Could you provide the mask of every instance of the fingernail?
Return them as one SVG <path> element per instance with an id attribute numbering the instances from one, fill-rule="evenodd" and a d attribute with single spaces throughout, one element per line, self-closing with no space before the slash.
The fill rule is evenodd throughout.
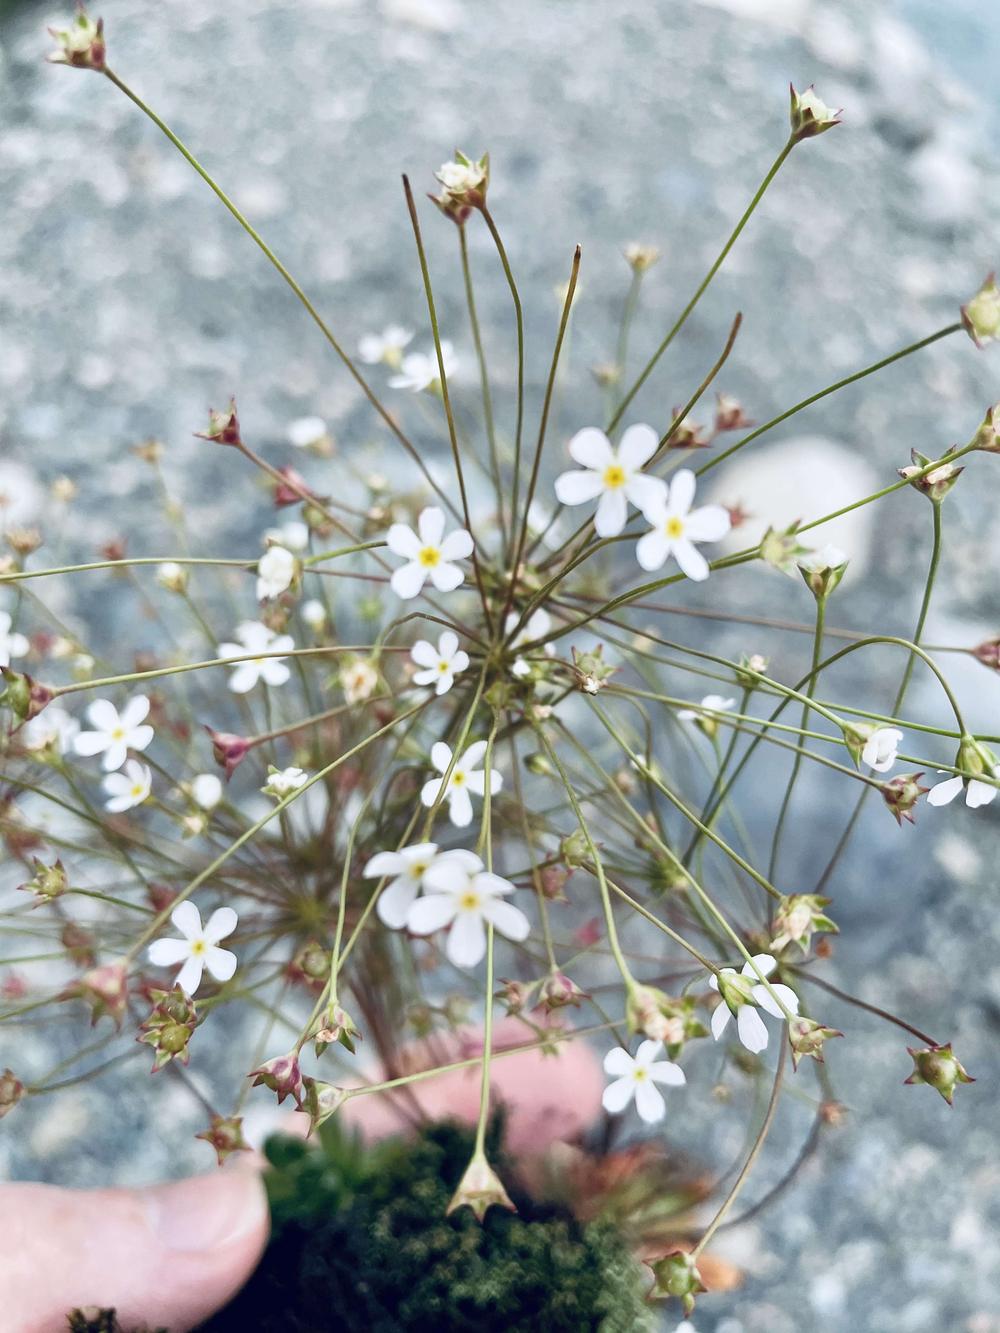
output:
<path id="1" fill-rule="evenodd" d="M 185 1180 L 151 1189 L 147 1194 L 153 1229 L 165 1247 L 180 1252 L 201 1251 L 227 1245 L 262 1225 L 266 1212 L 266 1202 L 262 1184 L 257 1176 L 219 1173 Z"/>

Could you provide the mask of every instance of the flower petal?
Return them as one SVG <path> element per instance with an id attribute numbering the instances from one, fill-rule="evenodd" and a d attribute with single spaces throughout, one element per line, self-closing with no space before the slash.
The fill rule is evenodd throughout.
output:
<path id="1" fill-rule="evenodd" d="M 679 1065 L 671 1061 L 657 1061 L 648 1066 L 648 1075 L 650 1079 L 668 1086 L 681 1086 L 686 1084 L 686 1076 Z"/>
<path id="2" fill-rule="evenodd" d="M 716 1041 L 720 1039 L 732 1016 L 731 1012 L 725 1001 L 721 1001 L 712 1012 L 711 1021 L 711 1029 L 713 1037 Z"/>
<path id="3" fill-rule="evenodd" d="M 441 563 L 430 568 L 430 579 L 436 589 L 442 592 L 449 592 L 454 590 L 464 582 L 464 571 L 455 564 L 449 563 Z"/>
<path id="4" fill-rule="evenodd" d="M 959 795 L 963 787 L 963 780 L 961 776 L 956 775 L 944 781 L 934 785 L 928 793 L 926 799 L 929 805 L 937 807 L 947 805 Z"/>
<path id="5" fill-rule="evenodd" d="M 759 976 L 769 977 L 777 965 L 777 961 L 772 955 L 765 953 L 759 953 L 751 956 L 751 961 L 744 964 L 741 975 L 758 980 Z"/>
<path id="6" fill-rule="evenodd" d="M 150 701 L 148 697 L 140 694 L 135 696 L 128 701 L 120 716 L 120 725 L 125 731 L 130 731 L 144 721 L 150 711 Z"/>
<path id="7" fill-rule="evenodd" d="M 446 517 L 443 510 L 435 506 L 430 506 L 422 510 L 418 518 L 418 531 L 421 544 L 425 546 L 440 547 L 444 533 Z"/>
<path id="8" fill-rule="evenodd" d="M 554 484 L 556 496 L 559 502 L 565 505 L 572 506 L 590 501 L 604 490 L 602 475 L 595 471 L 568 471 L 557 476 Z"/>
<path id="9" fill-rule="evenodd" d="M 693 581 L 700 582 L 708 578 L 710 572 L 708 563 L 705 559 L 691 542 L 683 538 L 672 543 L 672 553 L 683 573 Z"/>
<path id="10" fill-rule="evenodd" d="M 694 473 L 688 469 L 679 469 L 674 475 L 669 486 L 668 506 L 671 514 L 684 517 L 689 513 L 696 489 L 696 481 Z"/>
<path id="11" fill-rule="evenodd" d="M 487 741 L 477 741 L 466 747 L 462 755 L 461 766 L 465 771 L 479 769 L 487 752 Z"/>
<path id="12" fill-rule="evenodd" d="M 80 731 L 75 737 L 73 743 L 73 749 L 78 756 L 89 757 L 103 752 L 107 745 L 107 734 L 103 731 Z"/>
<path id="13" fill-rule="evenodd" d="M 434 778 L 425 783 L 421 791 L 421 800 L 423 805 L 429 808 L 433 806 L 441 794 L 443 783 L 440 778 Z"/>
<path id="14" fill-rule="evenodd" d="M 455 656 L 457 652 L 459 644 L 458 636 L 451 630 L 444 630 L 439 637 L 438 648 L 438 653 L 443 660 L 451 661 Z"/>
<path id="15" fill-rule="evenodd" d="M 119 726 L 119 715 L 117 710 L 109 700 L 97 699 L 90 703 L 86 711 L 87 718 L 93 727 L 100 731 L 110 732 Z"/>
<path id="16" fill-rule="evenodd" d="M 740 1007 L 737 1017 L 737 1025 L 739 1038 L 745 1048 L 755 1054 L 760 1052 L 766 1048 L 768 1043 L 768 1035 L 767 1030 L 756 1008 L 749 1004 L 745 1004 Z"/>
<path id="17" fill-rule="evenodd" d="M 472 554 L 474 547 L 474 541 L 469 532 L 464 529 L 457 529 L 446 536 L 440 544 L 441 559 L 446 562 L 456 561 L 467 558 Z"/>
<path id="18" fill-rule="evenodd" d="M 452 750 L 444 741 L 438 741 L 433 744 L 430 753 L 431 763 L 437 771 L 443 775 L 447 770 L 452 760 Z"/>
<path id="19" fill-rule="evenodd" d="M 449 932 L 446 947 L 446 956 L 456 967 L 475 967 L 486 953 L 486 932 L 481 914 L 477 912 L 462 912 L 457 915 Z"/>
<path id="20" fill-rule="evenodd" d="M 753 1001 L 770 1015 L 784 1020 L 785 1015 L 780 1005 L 763 985 L 759 984 L 752 988 Z M 771 989 L 785 1005 L 791 1014 L 797 1014 L 799 1003 L 797 995 L 787 986 L 781 983 L 772 983 Z"/>
<path id="21" fill-rule="evenodd" d="M 216 981 L 223 982 L 230 980 L 235 973 L 238 961 L 236 954 L 229 950 L 217 947 L 211 947 L 206 952 L 204 961 L 208 970 Z"/>
<path id="22" fill-rule="evenodd" d="M 571 457 L 584 468 L 601 470 L 614 461 L 614 452 L 611 444 L 604 432 L 594 427 L 580 429 L 570 440 L 568 448 Z"/>
<path id="23" fill-rule="evenodd" d="M 386 536 L 386 541 L 390 551 L 409 560 L 416 559 L 419 555 L 422 545 L 421 541 L 408 525 L 398 523 L 391 525 Z"/>
<path id="24" fill-rule="evenodd" d="M 204 936 L 208 943 L 213 945 L 232 934 L 238 923 L 238 915 L 235 910 L 230 907 L 224 906 L 215 910 L 210 917 L 204 928 Z"/>
<path id="25" fill-rule="evenodd" d="M 423 936 L 432 934 L 448 925 L 455 918 L 457 911 L 455 899 L 451 894 L 432 893 L 416 900 L 409 911 L 406 923 L 407 929 L 413 934 Z"/>
<path id="26" fill-rule="evenodd" d="M 725 507 L 716 505 L 706 505 L 689 513 L 685 525 L 685 535 L 691 540 L 697 542 L 711 542 L 718 541 L 728 533 L 731 527 L 731 518 L 729 512 Z"/>
<path id="27" fill-rule="evenodd" d="M 391 576 L 390 583 L 393 592 L 402 600 L 409 600 L 419 595 L 427 576 L 428 571 L 426 566 L 420 564 L 414 560 L 395 570 Z"/>
<path id="28" fill-rule="evenodd" d="M 376 910 L 379 919 L 390 929 L 402 929 L 407 925 L 408 915 L 418 895 L 418 884 L 407 876 L 400 876 L 387 886 L 377 899 Z"/>
<path id="29" fill-rule="evenodd" d="M 393 875 L 406 874 L 409 868 L 406 859 L 400 852 L 390 851 L 381 851 L 372 856 L 366 864 L 362 875 L 369 878 Z"/>
<path id="30" fill-rule="evenodd" d="M 193 996 L 197 990 L 201 982 L 204 967 L 202 956 L 198 955 L 193 955 L 188 957 L 175 979 L 175 984 L 180 986 L 188 996 Z"/>
<path id="31" fill-rule="evenodd" d="M 660 478 L 642 475 L 635 475 L 625 484 L 624 493 L 631 504 L 644 513 L 650 510 L 655 510 L 667 500 L 667 484 Z"/>
<path id="32" fill-rule="evenodd" d="M 196 905 L 191 900 L 185 900 L 177 905 L 171 913 L 170 920 L 178 931 L 189 940 L 194 940 L 202 934 L 202 924 L 200 912 Z"/>
<path id="33" fill-rule="evenodd" d="M 472 822 L 473 814 L 473 808 L 471 798 L 468 792 L 464 787 L 451 790 L 449 797 L 449 816 L 453 824 L 457 827 L 466 827 Z"/>
<path id="34" fill-rule="evenodd" d="M 969 808 L 974 809 L 990 804 L 996 797 L 998 789 L 990 784 L 984 783 L 972 778 L 967 785 L 966 794 L 966 803 Z"/>
<path id="35" fill-rule="evenodd" d="M 666 1104 L 662 1095 L 652 1082 L 645 1080 L 636 1085 L 635 1098 L 637 1112 L 642 1120 L 648 1124 L 658 1123 L 664 1118 L 666 1111 Z"/>
<path id="36" fill-rule="evenodd" d="M 188 957 L 190 953 L 190 943 L 187 939 L 165 938 L 154 941 L 148 948 L 147 955 L 150 962 L 155 966 L 167 967 L 178 964 Z"/>
<path id="37" fill-rule="evenodd" d="M 440 655 L 437 649 L 427 640 L 419 640 L 414 643 L 410 652 L 410 656 L 414 663 L 425 668 L 436 667 Z"/>
<path id="38" fill-rule="evenodd" d="M 622 489 L 604 490 L 599 501 L 595 515 L 595 530 L 598 536 L 604 538 L 618 535 L 624 527 L 627 516 L 627 504 L 625 495 Z"/>
<path id="39" fill-rule="evenodd" d="M 629 471 L 639 470 L 654 454 L 659 444 L 659 435 L 649 424 L 637 423 L 627 428 L 623 433 L 618 450 L 618 461 Z"/>
<path id="40" fill-rule="evenodd" d="M 494 927 L 497 931 L 511 941 L 520 942 L 528 938 L 530 931 L 530 923 L 526 915 L 518 908 L 502 899 L 492 898 L 483 905 L 482 914 Z"/>
<path id="41" fill-rule="evenodd" d="M 641 568 L 652 572 L 660 569 L 666 561 L 671 551 L 671 544 L 659 528 L 654 528 L 643 536 L 636 545 L 636 558 Z"/>
<path id="42" fill-rule="evenodd" d="M 145 750 L 154 738 L 154 728 L 147 723 L 134 728 L 127 737 L 129 748 L 139 751 Z"/>
<path id="43" fill-rule="evenodd" d="M 633 1058 L 623 1047 L 617 1046 L 607 1052 L 604 1058 L 603 1065 L 604 1071 L 610 1075 L 621 1076 L 630 1075 L 635 1065 Z"/>
<path id="44" fill-rule="evenodd" d="M 607 1086 L 602 1095 L 602 1104 L 605 1110 L 611 1114 L 621 1113 L 626 1108 L 633 1097 L 636 1085 L 631 1077 L 622 1077 Z"/>

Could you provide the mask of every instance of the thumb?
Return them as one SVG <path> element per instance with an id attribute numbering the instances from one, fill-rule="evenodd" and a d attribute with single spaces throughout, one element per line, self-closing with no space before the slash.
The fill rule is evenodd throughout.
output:
<path id="1" fill-rule="evenodd" d="M 268 1210 L 262 1183 L 256 1174 L 236 1170 L 138 1190 L 71 1191 L 38 1184 L 12 1184 L 0 1187 L 0 1217 L 3 1221 L 4 1243 L 0 1251 L 0 1307 L 3 1327 L 15 1333 L 64 1333 L 67 1312 L 78 1306 L 115 1307 L 125 1328 L 140 1321 L 183 1333 L 224 1304 L 243 1284 L 256 1265 L 268 1236 Z"/>

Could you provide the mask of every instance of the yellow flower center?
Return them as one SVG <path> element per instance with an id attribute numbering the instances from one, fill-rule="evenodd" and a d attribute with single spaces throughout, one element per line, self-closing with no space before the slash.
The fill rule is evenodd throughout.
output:
<path id="1" fill-rule="evenodd" d="M 636 1082 L 640 1082 L 646 1080 L 648 1076 L 647 1069 L 640 1067 L 636 1067 L 633 1072 L 633 1077 Z"/>
<path id="2" fill-rule="evenodd" d="M 124 730 L 120 725 L 112 730 L 110 734 L 112 740 L 117 741 L 123 740 L 125 736 Z"/>
<path id="3" fill-rule="evenodd" d="M 454 770 L 451 781 L 453 786 L 460 786 L 464 784 L 466 777 L 465 773 L 460 770 Z"/>
<path id="4" fill-rule="evenodd" d="M 199 956 L 204 954 L 207 949 L 207 945 L 205 939 L 197 939 L 191 943 L 191 952 L 192 956 Z"/>
<path id="5" fill-rule="evenodd" d="M 446 674 L 449 670 L 450 665 L 447 661 L 441 660 L 438 664 L 438 671 L 442 674 Z"/>
<path id="6" fill-rule="evenodd" d="M 130 793 L 133 798 L 137 798 L 141 796 L 143 792 L 143 785 L 140 783 L 136 783 L 130 788 Z"/>
<path id="7" fill-rule="evenodd" d="M 420 564 L 426 568 L 431 568 L 436 566 L 440 563 L 441 557 L 439 548 L 431 546 L 425 546 L 419 553 L 418 560 Z"/>
<path id="8" fill-rule="evenodd" d="M 481 904 L 480 896 L 473 890 L 469 889 L 460 896 L 459 901 L 459 906 L 461 910 L 466 911 L 477 910 Z"/>
<path id="9" fill-rule="evenodd" d="M 618 464 L 610 464 L 605 468 L 602 479 L 605 487 L 609 489 L 617 489 L 625 485 L 626 477 L 625 470 Z"/>
<path id="10" fill-rule="evenodd" d="M 684 530 L 684 525 L 683 520 L 675 516 L 668 519 L 665 526 L 665 534 L 670 538 L 675 540 L 683 536 Z"/>

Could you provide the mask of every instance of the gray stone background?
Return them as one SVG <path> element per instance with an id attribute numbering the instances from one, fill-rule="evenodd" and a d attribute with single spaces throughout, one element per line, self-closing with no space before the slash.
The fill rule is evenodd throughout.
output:
<path id="1" fill-rule="evenodd" d="M 492 200 L 526 300 L 531 400 L 536 405 L 573 244 L 583 243 L 584 261 L 572 346 L 576 373 L 558 425 L 562 436 L 601 412 L 585 366 L 610 357 L 627 271 L 617 252 L 631 239 L 660 243 L 665 257 L 648 279 L 632 348 L 649 348 L 683 303 L 784 138 L 788 80 L 845 109 L 845 126 L 796 151 L 697 314 L 636 405 L 641 415 L 663 420 L 713 358 L 738 307 L 746 327 L 722 382 L 760 421 L 814 389 L 944 324 L 997 260 L 1000 16 L 978 0 L 791 0 L 559 1 L 362 0 L 106 1 L 111 61 L 212 168 L 350 343 L 394 319 L 423 330 L 422 300 L 398 178 L 404 168 L 422 188 L 454 145 L 493 154 Z M 147 473 L 127 447 L 153 434 L 168 444 L 168 468 L 208 549 L 260 530 L 268 516 L 252 482 L 232 486 L 228 459 L 191 439 L 208 405 L 237 392 L 245 429 L 276 462 L 297 461 L 283 439 L 289 419 L 318 412 L 345 446 L 390 464 L 383 436 L 295 302 L 201 183 L 127 102 L 99 79 L 41 65 L 47 8 L 24 4 L 0 9 L 0 486 L 29 518 L 53 475 L 71 474 L 83 492 L 60 535 L 67 553 L 127 531 L 134 551 L 157 551 L 160 523 Z M 829 1059 L 852 1116 L 779 1203 L 722 1244 L 751 1273 L 741 1293 L 702 1302 L 693 1322 L 699 1333 L 915 1332 L 1000 1330 L 996 1120 L 1000 991 L 996 913 L 997 808 L 975 813 L 928 810 L 902 834 L 873 807 L 834 885 L 842 937 L 829 976 L 954 1041 L 977 1080 L 949 1111 L 930 1090 L 901 1088 L 908 1066 L 901 1035 L 844 1010 L 831 1015 L 853 1035 Z M 930 451 L 969 437 L 998 388 L 998 359 L 958 336 L 814 408 L 755 449 L 750 468 L 718 477 L 719 493 L 769 518 L 819 514 L 839 484 L 855 495 L 891 479 L 912 445 Z M 177 1145 L 184 1112 L 162 1090 L 158 1109 L 112 1076 L 104 1100 L 93 1090 L 3 1124 L 0 1169 L 80 1184 L 138 1180 L 205 1162 Z M 927 640 L 974 643 L 1000 627 L 997 459 L 979 455 L 948 503 L 948 547 Z M 838 623 L 907 633 L 914 619 L 929 522 L 925 505 L 909 491 L 835 537 L 856 556 L 850 591 L 838 608 Z M 498 397 L 511 388 L 510 309 L 486 236 L 470 238 Z M 470 365 L 451 230 L 428 209 L 425 224 L 444 325 Z M 974 663 L 945 659 L 977 728 L 1000 732 L 998 681 Z M 805 590 L 760 575 L 719 595 L 802 619 L 810 615 Z M 803 805 L 811 836 L 791 847 L 791 870 L 808 873 L 813 829 L 834 837 L 842 819 L 809 786 Z M 751 1199 L 777 1178 L 804 1123 L 793 1107 L 777 1152 L 766 1157 Z M 766 643 L 785 679 L 802 671 L 803 641 Z M 740 1152 L 733 1125 L 708 1132 L 707 1160 Z M 940 716 L 938 695 L 921 682 L 907 702 L 912 717 Z M 889 695 L 899 667 L 875 657 L 864 684 Z M 706 1127 L 678 1110 L 677 1137 L 697 1153 Z M 715 639 L 731 651 L 762 646 L 730 630 Z"/>

